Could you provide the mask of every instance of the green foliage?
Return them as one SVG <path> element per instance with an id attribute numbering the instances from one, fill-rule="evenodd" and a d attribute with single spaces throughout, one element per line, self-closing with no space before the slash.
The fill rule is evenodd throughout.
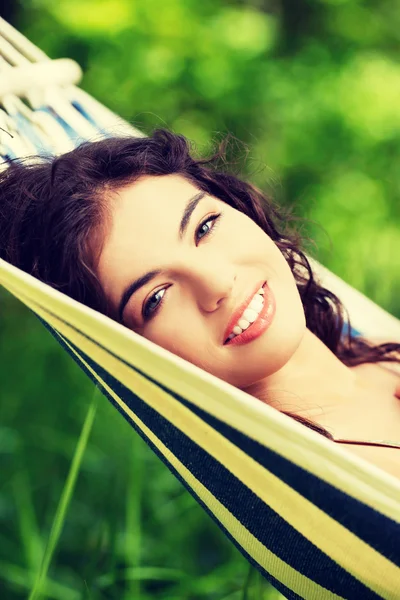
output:
<path id="1" fill-rule="evenodd" d="M 158 126 L 167 126 L 192 138 L 202 152 L 209 152 L 213 142 L 229 132 L 250 146 L 250 156 L 242 171 L 259 185 L 272 189 L 282 203 L 293 203 L 297 213 L 319 223 L 327 233 L 322 237 L 320 227 L 311 225 L 308 234 L 317 241 L 319 259 L 346 280 L 351 281 L 355 271 L 351 261 L 342 259 L 363 250 L 364 240 L 374 238 L 376 246 L 390 249 L 379 262 L 379 272 L 384 274 L 384 286 L 371 261 L 362 261 L 364 271 L 353 283 L 394 314 L 400 314 L 398 295 L 391 292 L 398 286 L 396 275 L 400 266 L 395 249 L 400 240 L 392 227 L 399 219 L 400 172 L 398 168 L 400 128 L 400 70 L 397 53 L 399 37 L 400 9 L 385 1 L 373 9 L 367 1 L 301 0 L 294 6 L 287 1 L 260 4 L 256 2 L 142 0 L 133 3 L 126 0 L 62 0 L 56 3 L 45 0 L 26 2 L 26 10 L 18 16 L 18 26 L 51 56 L 71 56 L 84 67 L 83 87 L 116 112 L 146 131 Z M 348 211 L 361 217 L 356 229 Z"/>
<path id="2" fill-rule="evenodd" d="M 209 152 L 214 141 L 231 132 L 251 148 L 241 173 L 311 220 L 307 234 L 317 242 L 316 257 L 329 268 L 400 318 L 400 169 L 400 67 L 398 62 L 400 7 L 386 0 L 374 5 L 368 0 L 229 1 L 225 0 L 20 0 L 13 23 L 52 58 L 67 56 L 76 59 L 84 69 L 83 88 L 120 115 L 146 132 L 164 125 L 193 139 L 201 152 Z M 210 599 L 279 598 L 265 583 L 263 592 L 252 580 L 246 585 L 248 569 L 245 559 L 111 406 L 103 398 L 84 454 L 77 482 L 48 573 L 43 597 L 66 600 L 116 598 Z M 32 591 L 90 400 L 92 385 L 27 310 L 2 292 L 0 327 L 1 400 L 0 417 L 0 585 L 4 599 L 25 598 Z"/>

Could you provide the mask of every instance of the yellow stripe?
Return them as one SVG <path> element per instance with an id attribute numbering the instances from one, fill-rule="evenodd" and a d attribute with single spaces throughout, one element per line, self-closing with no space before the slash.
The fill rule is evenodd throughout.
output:
<path id="1" fill-rule="evenodd" d="M 330 592 L 294 569 L 269 550 L 243 526 L 229 510 L 196 478 L 138 417 L 108 385 L 75 350 L 62 335 L 57 332 L 60 337 L 74 355 L 81 361 L 96 380 L 100 383 L 113 399 L 135 423 L 166 459 L 190 486 L 209 509 L 218 519 L 233 537 L 240 543 L 243 548 L 251 549 L 251 557 L 277 580 L 282 582 L 294 592 L 311 600 L 344 600 L 343 597 Z M 290 580 L 291 586 L 286 583 Z"/>
<path id="2" fill-rule="evenodd" d="M 326 439 L 259 401 L 133 333 L 116 323 L 78 303 L 0 260 L 0 281 L 17 296 L 28 297 L 42 306 L 51 313 L 57 314 L 98 343 L 106 346 L 114 354 L 129 364 L 134 356 L 135 366 L 164 385 L 187 398 L 194 404 L 220 420 L 241 431 L 254 440 L 303 468 L 352 497 L 400 523 L 400 482 L 374 465 Z"/>
<path id="3" fill-rule="evenodd" d="M 309 540 L 365 585 L 387 600 L 396 600 L 400 578 L 400 569 L 387 559 L 264 468 L 213 429 L 170 395 L 86 338 L 55 317 L 48 314 L 27 299 L 23 300 L 40 315 L 125 386 L 130 389 L 216 459 L 222 463 L 239 479 L 260 498 Z M 247 552 L 253 557 L 252 548 L 244 546 Z M 287 581 L 282 582 L 289 587 Z"/>

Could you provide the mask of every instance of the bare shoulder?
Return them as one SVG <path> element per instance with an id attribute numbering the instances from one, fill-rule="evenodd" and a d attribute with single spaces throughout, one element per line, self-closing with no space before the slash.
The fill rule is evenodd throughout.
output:
<path id="1" fill-rule="evenodd" d="M 399 360 L 399 362 L 393 362 L 383 361 L 376 364 L 382 369 L 386 370 L 387 373 L 392 373 L 398 376 L 398 385 L 397 387 L 398 397 L 400 397 L 400 348 L 396 354 Z M 380 338 L 376 339 L 375 338 L 371 341 L 378 344 L 388 343 L 389 341 L 385 339 Z M 400 340 L 399 343 L 400 345 Z"/>
<path id="2" fill-rule="evenodd" d="M 373 376 L 378 376 L 379 378 L 379 373 L 384 374 L 386 373 L 400 376 L 400 349 L 399 347 L 399 352 L 394 355 L 398 358 L 398 362 L 388 361 L 383 361 L 375 363 L 364 363 L 353 368 L 359 369 L 362 367 L 365 372 L 369 372 Z M 386 338 L 373 338 L 369 338 L 369 342 L 370 341 L 375 344 L 396 343 L 398 342 L 400 346 L 400 340 L 389 340 Z"/>
<path id="3" fill-rule="evenodd" d="M 356 455 L 380 468 L 384 471 L 394 476 L 400 480 L 400 449 L 375 446 L 361 446 L 349 444 L 339 444 L 342 448 L 347 450 L 351 453 Z"/>

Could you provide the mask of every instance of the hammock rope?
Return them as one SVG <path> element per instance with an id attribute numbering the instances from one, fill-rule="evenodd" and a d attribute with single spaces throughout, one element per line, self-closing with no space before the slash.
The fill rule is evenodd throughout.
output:
<path id="1" fill-rule="evenodd" d="M 400 594 L 400 482 L 390 475 L 236 388 L 176 356 L 0 260 L 0 283 L 39 317 L 44 325 L 225 533 L 253 566 L 289 600 L 309 599 L 396 600 Z M 0 152 L 6 163 L 12 158 L 50 149 L 55 154 L 64 152 L 84 139 L 94 140 L 109 135 L 143 135 L 69 81 L 53 83 L 44 77 L 34 89 L 22 89 L 18 81 L 0 96 L 0 127 L 12 127 L 13 139 L 1 134 Z M 314 260 L 308 257 L 322 284 L 336 294 L 347 308 L 356 333 L 372 338 L 400 339 L 400 321 L 388 313 Z M 50 59 L 0 18 L 0 75 L 30 65 L 51 63 Z"/>

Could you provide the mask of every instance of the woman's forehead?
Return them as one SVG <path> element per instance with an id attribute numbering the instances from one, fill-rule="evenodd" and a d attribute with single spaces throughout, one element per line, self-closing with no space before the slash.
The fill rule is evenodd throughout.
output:
<path id="1" fill-rule="evenodd" d="M 159 236 L 165 234 L 167 239 L 170 235 L 176 236 L 179 230 L 181 221 L 189 203 L 194 204 L 191 214 L 199 202 L 194 199 L 201 197 L 208 196 L 197 187 L 182 176 L 176 174 L 161 176 L 146 176 L 127 186 L 117 192 L 112 203 L 110 219 L 108 230 L 108 242 L 117 241 L 123 236 L 132 237 L 133 232 L 140 243 L 142 236 L 148 237 Z"/>
<path id="2" fill-rule="evenodd" d="M 175 174 L 163 176 L 146 176 L 127 186 L 117 192 L 112 203 L 111 218 L 98 263 L 97 270 L 101 283 L 106 292 L 114 291 L 124 285 L 127 279 L 133 276 L 133 271 L 141 271 L 148 266 L 157 265 L 167 258 L 168 251 L 174 252 L 179 243 L 179 228 L 183 213 L 191 199 L 199 195 L 199 189 L 181 176 Z"/>
<path id="3" fill-rule="evenodd" d="M 177 174 L 169 174 L 171 175 L 152 176 L 148 175 L 142 176 L 134 182 L 126 186 L 117 192 L 117 199 L 114 209 L 122 209 L 126 208 L 126 204 L 131 204 L 133 210 L 139 210 L 146 207 L 162 209 L 165 207 L 171 207 L 187 201 L 188 195 L 199 189 L 196 186 L 181 175 Z"/>

